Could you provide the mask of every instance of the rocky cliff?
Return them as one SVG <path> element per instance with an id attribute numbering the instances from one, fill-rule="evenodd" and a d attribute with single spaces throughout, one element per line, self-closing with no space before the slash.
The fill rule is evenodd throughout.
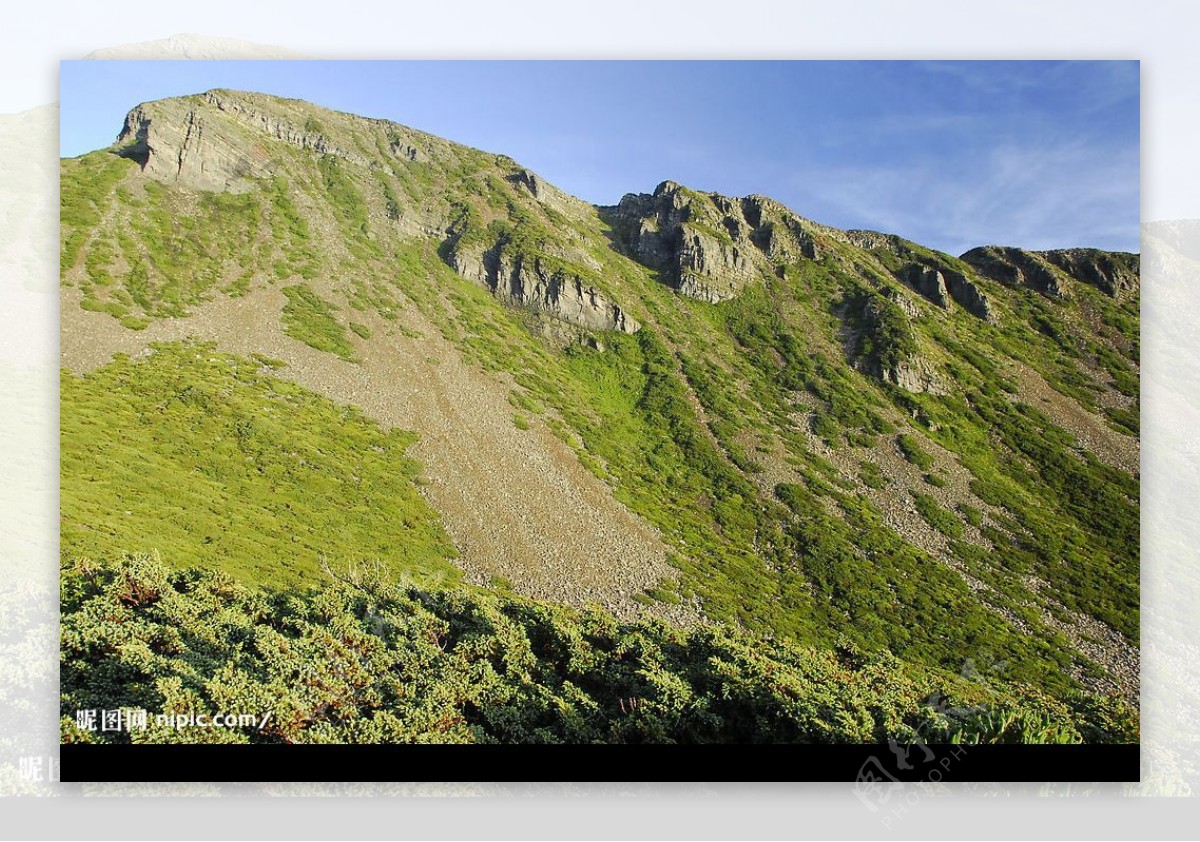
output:
<path id="1" fill-rule="evenodd" d="M 265 174 L 264 160 L 257 160 L 250 146 L 224 122 L 209 119 L 184 100 L 139 106 L 128 113 L 118 141 L 123 155 L 137 161 L 147 175 L 158 180 L 200 190 L 237 192 L 249 189 L 251 177 Z"/>
<path id="2" fill-rule="evenodd" d="M 625 251 L 641 263 L 660 272 L 663 279 L 683 295 L 713 303 L 728 300 L 749 284 L 783 264 L 817 257 L 817 245 L 812 232 L 818 227 L 800 218 L 778 203 L 759 195 L 738 199 L 692 191 L 672 181 L 664 181 L 650 194 L 626 194 L 617 206 L 601 208 L 601 212 L 613 226 Z"/>
<path id="3" fill-rule="evenodd" d="M 967 266 L 957 265 L 949 256 L 923 248 L 900 237 L 872 231 L 852 230 L 844 233 L 845 241 L 859 248 L 866 249 L 882 259 L 884 265 L 893 275 L 940 309 L 948 309 L 952 301 L 973 315 L 987 322 L 995 322 L 999 320 L 990 300 L 977 283 L 966 275 Z"/>
<path id="4" fill-rule="evenodd" d="M 267 175 L 279 168 L 279 162 L 274 160 L 264 141 L 277 140 L 295 149 L 320 155 L 331 155 L 365 168 L 380 167 L 378 160 L 329 138 L 325 123 L 311 114 L 309 104 L 216 89 L 200 95 L 144 103 L 129 111 L 116 143 L 124 155 L 134 159 L 152 178 L 206 191 L 235 191 L 248 189 L 253 178 Z M 422 154 L 412 132 L 406 130 L 405 137 L 389 138 L 390 154 L 415 162 Z M 339 119 L 367 124 L 382 122 L 348 115 L 336 115 Z"/>
<path id="5" fill-rule="evenodd" d="M 462 276 L 488 289 L 502 301 L 560 319 L 588 330 L 633 333 L 640 329 L 640 323 L 610 301 L 598 290 L 558 261 L 524 253 L 501 241 L 485 249 L 460 247 L 452 241 L 447 251 L 448 264 Z"/>
<path id="6" fill-rule="evenodd" d="M 1139 260 L 1138 255 L 1081 248 L 1044 251 L 1032 251 L 1011 247 L 987 246 L 973 249 L 963 254 L 960 258 L 986 277 L 1008 286 L 1026 286 L 1053 299 L 1070 297 L 1072 283 L 1084 283 L 1094 287 L 1111 297 L 1121 299 L 1136 293 L 1139 287 Z"/>

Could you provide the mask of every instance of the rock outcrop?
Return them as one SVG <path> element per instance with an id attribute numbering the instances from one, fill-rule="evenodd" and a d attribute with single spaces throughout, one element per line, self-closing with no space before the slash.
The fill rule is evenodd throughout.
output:
<path id="1" fill-rule="evenodd" d="M 900 274 L 901 278 L 916 290 L 922 296 L 940 308 L 947 309 L 950 305 L 950 296 L 944 274 L 936 268 L 919 264 L 910 264 L 903 269 Z"/>
<path id="2" fill-rule="evenodd" d="M 989 299 L 976 284 L 967 279 L 962 273 L 947 270 L 944 274 L 947 288 L 953 300 L 973 315 L 989 323 L 997 323 L 998 319 Z"/>
<path id="3" fill-rule="evenodd" d="M 578 205 L 579 201 L 548 182 L 529 169 L 521 168 L 507 178 L 513 183 L 527 191 L 538 202 L 557 211 L 570 213 L 572 208 Z"/>
<path id="4" fill-rule="evenodd" d="M 735 200 L 715 194 L 698 193 L 666 180 L 651 194 L 626 194 L 617 206 L 599 209 L 614 227 L 627 253 L 643 264 L 660 272 L 664 280 L 683 295 L 715 303 L 726 300 L 779 265 L 817 256 L 816 242 L 805 222 L 778 203 L 758 195 Z"/>
<path id="5" fill-rule="evenodd" d="M 895 289 L 869 293 L 855 297 L 848 302 L 846 316 L 850 327 L 847 351 L 852 362 L 859 368 L 887 383 L 910 392 L 944 393 L 946 389 L 943 380 L 928 360 L 923 358 L 911 322 L 913 315 L 904 294 Z"/>
<path id="6" fill-rule="evenodd" d="M 921 248 L 899 236 L 864 230 L 850 230 L 843 233 L 845 242 L 856 247 L 887 256 L 886 265 L 892 267 L 892 274 L 931 303 L 942 309 L 949 309 L 951 300 L 985 322 L 996 323 L 998 319 L 990 300 L 978 286 L 962 272 L 953 267 L 953 260 L 947 256 Z M 904 262 L 896 269 L 896 257 Z"/>
<path id="7" fill-rule="evenodd" d="M 149 177 L 199 190 L 239 192 L 249 187 L 249 179 L 271 174 L 270 156 L 262 141 L 271 138 L 299 149 L 321 155 L 331 155 L 367 168 L 379 165 L 358 150 L 346 148 L 330 140 L 321 121 L 310 115 L 298 104 L 294 112 L 280 110 L 278 99 L 268 109 L 257 104 L 255 95 L 216 90 L 193 96 L 156 101 L 137 106 L 128 113 L 116 143 L 124 156 L 135 159 Z M 409 161 L 420 161 L 424 154 L 414 140 L 416 133 L 408 132 L 391 140 L 391 154 Z"/>
<path id="8" fill-rule="evenodd" d="M 922 360 L 916 359 L 902 362 L 874 373 L 885 382 L 912 393 L 944 394 L 947 390 L 943 380 L 929 364 Z"/>
<path id="9" fill-rule="evenodd" d="M 186 100 L 168 100 L 139 106 L 129 112 L 117 141 L 123 155 L 137 161 L 147 175 L 159 181 L 174 182 L 198 190 L 241 192 L 249 187 L 248 178 L 263 174 L 264 161 L 251 155 L 251 148 L 226 121 L 212 120 L 199 109 L 187 107 Z"/>
<path id="10" fill-rule="evenodd" d="M 1083 283 L 1092 286 L 1111 297 L 1121 299 L 1137 293 L 1140 285 L 1140 263 L 1138 255 L 1124 252 L 1109 252 L 1097 249 L 1077 248 L 1046 251 L 1032 251 L 1011 247 L 986 246 L 974 249 L 962 255 L 962 259 L 983 275 L 1010 286 L 1027 286 L 1051 298 L 1060 299 L 1070 296 L 1072 283 Z"/>
<path id="11" fill-rule="evenodd" d="M 593 286 L 585 282 L 580 274 L 572 272 L 563 265 L 551 265 L 551 260 L 535 255 L 528 255 L 510 248 L 502 241 L 484 250 L 459 248 L 453 242 L 447 248 L 447 262 L 457 273 L 490 291 L 505 303 L 548 315 L 591 331 L 618 331 L 631 334 L 640 329 L 640 324 Z"/>
<path id="12" fill-rule="evenodd" d="M 1138 255 L 1124 252 L 1108 252 L 1096 249 L 1074 248 L 1037 252 L 1040 256 L 1076 280 L 1093 286 L 1113 298 L 1122 299 L 1138 293 L 1140 286 L 1140 259 Z"/>
<path id="13" fill-rule="evenodd" d="M 1062 299 L 1070 296 L 1070 282 L 1064 273 L 1058 270 L 1040 254 L 1013 247 L 986 246 L 973 249 L 963 254 L 961 258 L 981 275 L 1011 287 L 1026 286 L 1052 299 Z"/>

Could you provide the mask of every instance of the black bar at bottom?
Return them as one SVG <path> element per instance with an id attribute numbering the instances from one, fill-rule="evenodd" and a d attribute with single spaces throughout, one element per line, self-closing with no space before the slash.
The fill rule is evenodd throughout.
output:
<path id="1" fill-rule="evenodd" d="M 646 782 L 859 781 L 1131 782 L 1140 780 L 1140 749 L 1139 745 L 942 745 L 890 747 L 886 745 L 481 745 L 70 744 L 61 746 L 61 781 L 82 782 L 379 782 L 382 769 L 392 772 L 391 782 L 524 782 L 534 768 L 542 772 L 537 782 Z M 765 769 L 786 771 L 776 777 L 759 777 Z"/>

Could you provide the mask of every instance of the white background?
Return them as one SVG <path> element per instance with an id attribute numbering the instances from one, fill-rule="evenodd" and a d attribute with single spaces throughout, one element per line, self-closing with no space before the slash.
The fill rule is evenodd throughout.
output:
<path id="1" fill-rule="evenodd" d="M 1200 168 L 1195 151 L 1200 125 L 1200 50 L 1196 4 L 1181 2 L 835 2 L 757 3 L 707 2 L 511 2 L 506 4 L 363 2 L 264 4 L 213 0 L 184 4 L 27 2 L 7 7 L 0 39 L 0 144 L 0 465 L 0 571 L 6 583 L 27 579 L 36 593 L 54 594 L 57 521 L 57 140 L 53 109 L 38 109 L 57 100 L 57 61 L 183 33 L 234 38 L 315 58 L 1135 58 L 1143 61 L 1143 221 L 1200 217 Z M 1144 319 L 1144 640 L 1145 741 L 1170 761 L 1154 786 L 1130 787 L 949 787 L 939 794 L 909 791 L 911 806 L 887 823 L 856 800 L 850 785 L 567 785 L 223 788 L 185 787 L 45 788 L 46 799 L 12 798 L 0 803 L 0 833 L 25 838 L 77 836 L 117 839 L 403 837 L 585 838 L 654 837 L 1112 838 L 1194 836 L 1195 800 L 1154 797 L 1156 793 L 1191 791 L 1196 781 L 1195 660 L 1188 662 L 1196 636 L 1196 528 L 1172 514 L 1200 495 L 1193 448 L 1154 449 L 1170 430 L 1192 425 L 1191 396 L 1169 393 L 1174 366 L 1196 366 L 1196 336 L 1155 354 L 1155 318 Z M 169 42 L 144 55 L 192 58 L 263 55 L 251 47 L 209 40 Z M 1194 276 L 1174 275 L 1169 325 L 1192 324 Z M 14 705 L 30 663 L 0 662 L 0 705 Z M 1146 275 L 1142 307 L 1154 317 L 1157 291 Z M 48 635 L 32 658 L 53 658 L 54 640 Z M 53 749 L 55 716 L 49 710 L 46 738 Z M 418 798 L 449 791 L 476 796 Z M 220 793 L 219 799 L 177 797 Z"/>

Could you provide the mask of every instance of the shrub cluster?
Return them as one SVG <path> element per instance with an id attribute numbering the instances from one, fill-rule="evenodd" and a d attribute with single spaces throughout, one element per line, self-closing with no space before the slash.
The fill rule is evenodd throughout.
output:
<path id="1" fill-rule="evenodd" d="M 242 587 L 225 573 L 198 570 L 172 571 L 152 556 L 134 555 L 110 563 L 78 562 L 64 569 L 61 674 L 63 730 L 65 741 L 408 742 L 575 743 L 866 742 L 920 737 L 930 742 L 1130 740 L 1136 738 L 1132 716 L 1097 699 L 1081 699 L 1074 709 L 1022 687 L 994 687 L 903 662 L 886 652 L 865 656 L 847 648 L 824 651 L 753 636 L 727 627 L 673 628 L 657 622 L 621 623 L 603 612 L 577 612 L 544 603 L 463 588 L 427 589 L 389 579 L 377 569 L 357 569 L 333 576 L 327 585 L 299 594 Z M 79 730 L 73 711 L 99 705 L 164 713 L 271 713 L 266 729 L 178 729 L 154 725 L 127 733 Z"/>

